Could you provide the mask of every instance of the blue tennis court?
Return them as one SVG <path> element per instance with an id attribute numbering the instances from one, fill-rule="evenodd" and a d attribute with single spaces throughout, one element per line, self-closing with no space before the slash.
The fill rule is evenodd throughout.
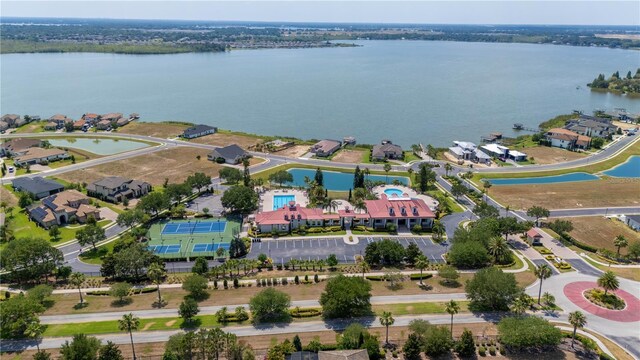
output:
<path id="1" fill-rule="evenodd" d="M 181 245 L 156 245 L 154 246 L 149 246 L 149 250 L 156 254 L 168 254 L 179 253 Z"/>
<path id="2" fill-rule="evenodd" d="M 224 251 L 229 251 L 229 246 L 228 242 L 223 244 L 194 244 L 192 252 L 196 253 L 197 252 L 216 252 L 218 248 L 222 248 L 226 250 Z"/>
<path id="3" fill-rule="evenodd" d="M 181 234 L 190 234 L 211 233 L 215 233 L 224 232 L 226 227 L 226 221 L 204 221 L 200 222 L 191 222 L 169 223 L 165 224 L 163 228 L 161 233 L 162 235 Z"/>

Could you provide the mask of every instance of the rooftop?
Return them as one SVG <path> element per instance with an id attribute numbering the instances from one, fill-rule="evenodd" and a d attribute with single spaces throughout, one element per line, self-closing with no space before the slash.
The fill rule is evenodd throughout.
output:
<path id="1" fill-rule="evenodd" d="M 12 181 L 13 187 L 22 189 L 31 193 L 36 194 L 44 192 L 48 192 L 63 189 L 64 187 L 63 185 L 57 182 L 43 178 L 43 177 L 38 176 L 31 178 L 28 177 L 18 178 Z"/>

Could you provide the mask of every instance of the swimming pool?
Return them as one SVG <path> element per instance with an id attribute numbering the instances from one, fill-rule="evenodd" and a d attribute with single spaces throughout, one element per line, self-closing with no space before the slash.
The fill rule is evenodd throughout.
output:
<path id="1" fill-rule="evenodd" d="M 274 195 L 273 198 L 273 210 L 275 210 L 281 208 L 286 205 L 291 201 L 295 201 L 295 196 L 293 195 Z"/>
<path id="2" fill-rule="evenodd" d="M 640 178 L 640 156 L 631 156 L 627 161 L 611 169 L 603 172 L 603 174 L 614 177 L 635 178 Z"/>
<path id="3" fill-rule="evenodd" d="M 353 188 L 354 173 L 348 173 L 329 171 L 323 171 L 323 181 L 325 189 L 332 191 L 347 191 Z M 304 181 L 305 177 L 314 178 L 316 170 L 314 169 L 307 169 L 294 168 L 292 169 L 286 170 L 293 175 L 294 181 L 286 185 L 305 187 L 306 185 Z M 390 184 L 396 180 L 403 185 L 408 185 L 409 182 L 407 177 L 397 176 L 371 175 L 367 175 L 364 180 L 386 182 Z"/>
<path id="4" fill-rule="evenodd" d="M 539 184 L 561 183 L 566 182 L 573 182 L 584 181 L 599 180 L 598 176 L 592 174 L 581 172 L 573 173 L 553 176 L 540 177 L 518 178 L 489 179 L 488 181 L 493 185 L 516 185 Z"/>
<path id="5" fill-rule="evenodd" d="M 389 197 L 395 196 L 400 197 L 402 197 L 404 193 L 402 190 L 395 188 L 388 188 L 384 190 L 384 193 Z"/>

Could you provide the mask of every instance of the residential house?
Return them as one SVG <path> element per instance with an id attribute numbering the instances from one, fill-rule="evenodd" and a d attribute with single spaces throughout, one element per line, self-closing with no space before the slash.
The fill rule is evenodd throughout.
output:
<path id="1" fill-rule="evenodd" d="M 87 186 L 87 191 L 88 195 L 104 200 L 116 203 L 123 201 L 126 197 L 128 199 L 141 197 L 148 193 L 152 190 L 152 186 L 148 183 L 143 181 L 128 179 L 116 176 L 110 176 L 92 183 Z"/>
<path id="2" fill-rule="evenodd" d="M 60 149 L 54 148 L 46 149 L 33 147 L 35 148 L 29 148 L 24 154 L 14 157 L 14 165 L 18 166 L 22 166 L 38 164 L 47 164 L 47 163 L 63 159 L 70 158 L 69 154 L 65 151 Z"/>
<path id="3" fill-rule="evenodd" d="M 51 121 L 44 125 L 44 130 L 50 130 L 52 131 L 57 129 L 58 127 L 58 123 L 56 122 Z"/>
<path id="4" fill-rule="evenodd" d="M 8 126 L 10 128 L 16 128 L 27 122 L 22 122 L 21 116 L 16 114 L 5 114 L 0 118 L 0 122 L 1 121 L 5 122 Z"/>
<path id="5" fill-rule="evenodd" d="M 195 126 L 188 128 L 183 131 L 182 137 L 185 138 L 190 139 L 199 137 L 204 136 L 209 134 L 213 134 L 217 132 L 217 128 L 208 125 L 200 124 Z"/>
<path id="6" fill-rule="evenodd" d="M 96 128 L 99 130 L 105 130 L 110 129 L 112 125 L 111 121 L 105 119 L 100 121 L 96 124 Z"/>
<path id="7" fill-rule="evenodd" d="M 127 118 L 123 117 L 121 118 L 114 123 L 119 127 L 121 127 L 126 125 L 131 121 Z"/>
<path id="8" fill-rule="evenodd" d="M 628 226 L 636 231 L 640 231 L 640 215 L 626 215 L 625 218 L 625 222 Z"/>
<path id="9" fill-rule="evenodd" d="M 617 126 L 613 125 L 610 119 L 596 117 L 584 115 L 580 115 L 578 119 L 569 120 L 564 128 L 585 136 L 594 137 L 607 138 L 615 134 L 618 128 Z"/>
<path id="10" fill-rule="evenodd" d="M 73 120 L 68 118 L 66 115 L 58 114 L 54 115 L 49 118 L 50 123 L 54 123 L 56 124 L 56 128 L 60 128 L 64 127 L 66 123 L 71 122 L 73 122 Z"/>
<path id="11" fill-rule="evenodd" d="M 55 225 L 63 225 L 74 222 L 85 223 L 90 216 L 98 220 L 100 219 L 100 212 L 98 208 L 89 204 L 89 198 L 85 195 L 76 190 L 67 190 L 42 199 L 41 204 L 32 207 L 28 210 L 30 218 L 45 228 Z"/>
<path id="12" fill-rule="evenodd" d="M 26 138 L 14 138 L 6 141 L 0 145 L 0 156 L 16 156 L 24 154 L 28 149 L 36 147 L 40 147 L 42 145 L 42 141 L 38 139 Z"/>
<path id="13" fill-rule="evenodd" d="M 4 133 L 5 131 L 9 129 L 9 125 L 4 121 L 0 121 L 0 131 Z"/>
<path id="14" fill-rule="evenodd" d="M 124 116 L 123 115 L 122 113 L 106 113 L 108 114 L 101 115 L 100 118 L 102 120 L 106 120 L 112 123 L 115 123 Z"/>
<path id="15" fill-rule="evenodd" d="M 26 192 L 39 199 L 64 191 L 64 185 L 54 181 L 39 176 L 31 178 L 27 177 L 17 178 L 11 182 L 15 192 Z"/>
<path id="16" fill-rule="evenodd" d="M 83 115 L 82 118 L 86 123 L 90 124 L 94 124 L 98 122 L 99 120 L 99 115 L 94 113 L 87 113 Z"/>
<path id="17" fill-rule="evenodd" d="M 227 146 L 218 148 L 213 150 L 212 152 L 208 154 L 208 159 L 214 161 L 218 161 L 218 159 L 223 159 L 225 163 L 232 164 L 236 164 L 240 162 L 250 156 L 247 152 L 236 144 L 232 144 Z"/>
<path id="18" fill-rule="evenodd" d="M 330 156 L 341 148 L 342 145 L 340 141 L 334 140 L 326 139 L 318 142 L 312 146 L 310 151 L 318 157 L 326 157 Z"/>
<path id="19" fill-rule="evenodd" d="M 507 147 L 493 143 L 488 144 L 484 145 L 479 148 L 486 154 L 492 157 L 495 157 L 503 161 L 510 159 L 516 161 L 525 161 L 527 157 L 525 153 L 514 150 L 511 150 Z"/>
<path id="20" fill-rule="evenodd" d="M 383 161 L 389 159 L 403 159 L 404 156 L 402 148 L 398 145 L 393 144 L 390 140 L 383 140 L 380 145 L 374 145 L 371 154 L 372 160 Z"/>
<path id="21" fill-rule="evenodd" d="M 492 158 L 477 148 L 476 144 L 470 142 L 458 141 L 453 141 L 454 146 L 449 148 L 449 153 L 454 157 L 459 160 L 467 160 L 472 161 L 478 163 L 489 164 Z"/>
<path id="22" fill-rule="evenodd" d="M 80 119 L 76 121 L 75 120 L 74 125 L 73 123 L 74 129 L 79 130 L 84 128 L 87 123 L 86 122 L 84 119 Z"/>
<path id="23" fill-rule="evenodd" d="M 535 228 L 531 228 L 526 234 L 528 243 L 532 245 L 541 245 L 542 236 Z"/>
<path id="24" fill-rule="evenodd" d="M 545 133 L 545 138 L 551 146 L 556 147 L 562 148 L 570 150 L 579 149 L 586 149 L 590 146 L 591 139 L 590 137 L 582 135 L 567 129 L 559 128 L 552 128 Z"/>

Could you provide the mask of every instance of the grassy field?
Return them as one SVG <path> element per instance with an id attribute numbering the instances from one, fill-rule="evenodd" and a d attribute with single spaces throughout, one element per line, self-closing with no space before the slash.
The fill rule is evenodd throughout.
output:
<path id="1" fill-rule="evenodd" d="M 614 272 L 617 276 L 628 279 L 636 281 L 640 281 L 640 269 L 636 268 L 626 268 L 610 267 L 605 265 L 601 265 L 593 261 L 586 257 L 582 258 L 590 264 L 603 271 L 610 271 Z M 605 262 L 607 261 L 598 257 L 598 255 L 591 253 L 587 254 L 592 258 L 597 259 L 601 262 Z M 578 253 L 587 252 L 575 246 L 570 246 L 571 249 Z"/>
<path id="2" fill-rule="evenodd" d="M 117 129 L 119 133 L 135 134 L 161 138 L 173 138 L 181 135 L 184 130 L 191 126 L 186 124 L 167 122 L 159 122 L 155 123 L 147 122 L 134 121 L 124 126 Z"/>
<path id="3" fill-rule="evenodd" d="M 640 241 L 640 234 L 634 231 L 619 220 L 605 218 L 601 216 L 594 216 L 592 217 L 585 217 L 563 218 L 563 220 L 570 220 L 573 224 L 574 230 L 569 233 L 572 237 L 581 242 L 595 247 L 599 249 L 604 248 L 615 252 L 618 249 L 613 245 L 613 241 L 616 236 L 621 235 L 625 236 L 630 242 L 636 241 Z M 625 255 L 625 249 L 623 248 L 620 253 Z"/>
<path id="4" fill-rule="evenodd" d="M 81 182 L 90 183 L 107 176 L 119 176 L 147 181 L 155 186 L 162 185 L 166 177 L 173 183 L 179 183 L 185 181 L 187 177 L 196 172 L 201 172 L 216 178 L 221 165 L 207 160 L 208 151 L 204 149 L 178 147 L 166 150 L 117 161 L 116 161 L 58 175 L 63 180 L 76 183 Z M 196 160 L 199 154 L 201 160 Z"/>
<path id="5" fill-rule="evenodd" d="M 41 121 L 39 122 L 32 122 L 28 124 L 22 126 L 16 129 L 13 133 L 19 134 L 20 133 L 39 133 L 44 132 L 44 126 L 46 123 L 46 121 Z"/>

